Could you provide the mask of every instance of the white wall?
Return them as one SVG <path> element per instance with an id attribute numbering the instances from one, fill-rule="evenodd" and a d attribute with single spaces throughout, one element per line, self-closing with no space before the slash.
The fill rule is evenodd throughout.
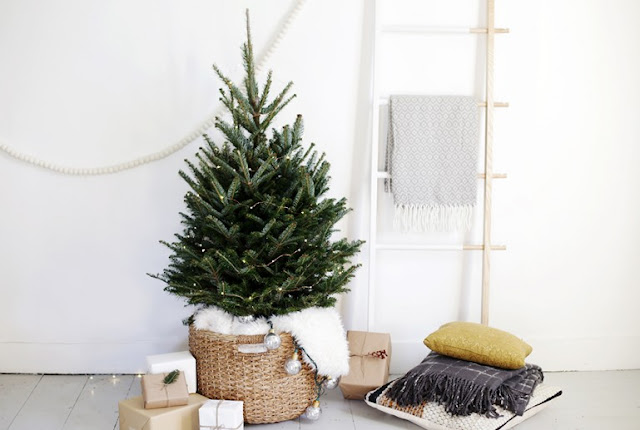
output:
<path id="1" fill-rule="evenodd" d="M 526 3 L 497 1 L 496 27 L 511 27 L 511 34 L 496 36 L 496 100 L 510 102 L 510 109 L 497 109 L 494 127 L 494 171 L 508 173 L 508 180 L 494 180 L 493 205 L 493 243 L 507 245 L 507 252 L 492 252 L 490 324 L 518 334 L 535 348 L 530 360 L 549 370 L 640 368 L 640 314 L 635 310 L 640 297 L 637 278 L 640 256 L 636 244 L 640 236 L 639 170 L 634 168 L 640 161 L 640 108 L 640 31 L 636 24 L 640 18 L 640 3 L 619 0 L 610 2 L 584 1 Z M 391 332 L 394 343 L 392 370 L 402 371 L 418 362 L 425 353 L 421 340 L 441 324 L 454 319 L 480 320 L 481 255 L 473 252 L 382 252 L 378 252 L 373 329 Z M 481 35 L 391 36 L 381 39 L 379 75 L 381 93 L 470 94 L 483 99 L 483 49 Z M 449 26 L 483 26 L 485 3 L 472 0 L 431 1 L 401 0 L 381 3 L 381 22 Z M 355 293 L 346 298 L 352 325 L 366 329 L 366 277 L 360 276 Z M 437 243 L 482 243 L 481 217 L 477 214 L 473 230 L 464 238 L 448 235 L 404 236 L 403 241 Z M 378 209 L 380 241 L 397 242 L 400 235 L 391 232 L 391 198 L 383 194 Z M 356 222 L 366 235 L 366 210 Z M 356 152 L 367 150 L 364 138 Z M 367 172 L 362 172 L 360 182 L 366 184 Z"/>
<path id="2" fill-rule="evenodd" d="M 132 2 L 127 1 L 54 3 L 14 0 L 0 2 L 0 140 L 15 148 L 48 161 L 76 166 L 108 165 L 148 154 L 178 141 L 217 108 L 220 83 L 210 67 L 214 61 L 234 79 L 241 78 L 241 45 L 244 40 L 244 10 L 250 7 L 255 50 L 260 53 L 293 5 L 289 0 L 258 1 Z M 169 240 L 180 230 L 178 214 L 186 188 L 178 172 L 199 146 L 195 143 L 164 160 L 121 173 L 97 177 L 68 177 L 28 165 L 0 153 L 0 194 L 2 201 L 0 224 L 0 372 L 133 372 L 143 370 L 145 355 L 186 348 L 186 330 L 180 321 L 191 312 L 180 300 L 162 291 L 164 284 L 145 275 L 160 272 L 168 263 L 168 252 L 157 240 Z M 292 79 L 298 98 L 280 115 L 281 123 L 294 121 L 297 112 L 305 115 L 306 139 L 326 151 L 333 168 L 332 195 L 348 195 L 357 86 L 362 3 L 343 4 L 339 1 L 310 1 L 305 6 L 272 58 L 276 90 Z"/>
<path id="3" fill-rule="evenodd" d="M 491 324 L 518 333 L 535 347 L 531 360 L 548 369 L 640 368 L 640 314 L 634 310 L 640 298 L 636 273 L 640 258 L 635 245 L 640 237 L 639 155 L 640 43 L 640 4 L 632 0 L 544 2 L 534 4 L 498 1 L 498 26 L 511 27 L 511 34 L 499 36 L 496 52 L 497 99 L 511 102 L 511 107 L 496 114 L 495 170 L 508 172 L 509 179 L 494 184 L 494 238 L 509 251 L 493 254 Z M 185 348 L 186 331 L 179 321 L 191 311 L 162 290 L 163 284 L 144 275 L 166 266 L 168 253 L 157 241 L 180 231 L 178 214 L 186 187 L 176 173 L 198 147 L 194 144 L 164 160 L 114 175 L 95 177 L 70 177 L 32 167 L 0 153 L 0 372 L 135 372 L 143 369 L 144 355 Z M 289 0 L 163 2 L 66 2 L 64 6 L 35 1 L 8 0 L 0 4 L 0 140 L 43 159 L 76 166 L 108 164 L 140 156 L 174 143 L 217 107 L 217 82 L 209 65 L 214 62 L 238 78 L 245 6 L 251 8 L 255 47 L 260 52 L 291 5 Z M 347 195 L 355 210 L 344 225 L 351 236 L 366 238 L 368 209 L 367 127 L 371 1 L 309 0 L 270 63 L 279 84 L 293 79 L 298 98 L 282 117 L 291 118 L 300 111 L 306 118 L 306 140 L 316 142 L 332 163 L 332 196 Z M 407 265 L 405 256 L 387 256 L 379 270 L 379 285 L 398 283 L 378 294 L 376 329 L 391 332 L 399 347 L 393 350 L 397 370 L 426 353 L 419 341 L 430 331 L 450 319 L 477 319 L 479 314 L 479 256 L 428 253 Z M 388 19 L 402 18 L 402 4 L 422 9 L 410 19 L 436 25 L 477 25 L 483 16 L 477 0 L 404 1 L 386 10 Z M 480 97 L 482 76 L 460 70 L 421 80 L 425 91 L 467 91 Z M 344 300 L 345 324 L 352 329 L 366 327 L 366 265 Z M 445 39 L 432 46 L 443 52 L 442 61 L 481 66 L 481 43 Z M 401 44 L 396 54 L 416 55 L 429 70 L 429 51 L 413 51 Z M 456 59 L 449 54 L 459 48 L 470 55 Z M 387 217 L 389 201 L 383 201 L 379 213 Z M 388 83 L 410 82 L 387 75 Z M 406 273 L 410 282 L 398 282 L 399 273 Z M 467 240 L 479 240 L 477 227 Z M 453 237 L 430 237 L 449 242 Z"/>
<path id="4" fill-rule="evenodd" d="M 504 154 L 501 163 L 511 174 L 497 203 L 496 226 L 510 246 L 494 270 L 493 317 L 495 324 L 511 327 L 536 346 L 531 359 L 555 369 L 640 368 L 640 313 L 636 310 L 640 299 L 638 275 L 640 256 L 637 245 L 640 238 L 640 169 L 640 29 L 640 3 L 632 0 L 600 1 L 572 1 L 561 2 L 543 1 L 530 8 L 504 2 L 509 14 L 507 25 L 514 29 L 500 62 L 512 107 L 497 128 L 501 130 L 497 151 Z"/>

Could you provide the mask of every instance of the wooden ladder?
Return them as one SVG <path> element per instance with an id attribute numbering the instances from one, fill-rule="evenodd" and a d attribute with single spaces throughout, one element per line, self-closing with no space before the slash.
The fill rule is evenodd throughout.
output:
<path id="1" fill-rule="evenodd" d="M 508 33 L 509 29 L 495 28 L 495 0 L 486 0 L 486 28 L 449 28 L 409 25 L 379 25 L 377 0 L 372 3 L 374 8 L 373 21 L 374 28 L 370 110 L 371 120 L 371 182 L 370 213 L 368 291 L 368 320 L 367 325 L 369 332 L 374 329 L 374 311 L 376 287 L 375 276 L 377 251 L 384 250 L 482 251 L 482 278 L 481 323 L 488 326 L 489 319 L 491 251 L 506 250 L 506 246 L 491 244 L 491 224 L 492 190 L 493 179 L 500 179 L 508 177 L 503 173 L 493 173 L 493 125 L 495 108 L 508 107 L 508 103 L 494 101 L 494 41 L 496 33 Z M 486 109 L 484 144 L 484 172 L 478 174 L 478 178 L 484 180 L 483 223 L 483 244 L 446 245 L 412 244 L 381 244 L 377 240 L 378 181 L 390 177 L 387 172 L 378 170 L 379 154 L 379 145 L 380 107 L 388 103 L 388 100 L 381 98 L 378 84 L 376 78 L 378 41 L 382 33 L 414 34 L 419 33 L 471 33 L 486 36 L 485 100 L 478 105 Z"/>

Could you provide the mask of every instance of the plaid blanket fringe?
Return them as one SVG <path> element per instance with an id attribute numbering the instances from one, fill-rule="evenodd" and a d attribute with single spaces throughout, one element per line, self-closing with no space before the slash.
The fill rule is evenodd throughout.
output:
<path id="1" fill-rule="evenodd" d="M 446 411 L 451 414 L 464 416 L 477 413 L 494 418 L 500 416 L 494 406 L 500 406 L 517 414 L 522 415 L 536 385 L 543 380 L 543 374 L 538 366 L 529 364 L 515 371 L 504 370 L 439 355 L 432 352 L 422 363 L 394 382 L 387 392 L 387 397 L 401 406 L 413 406 L 428 402 L 435 402 L 444 406 Z M 447 367 L 444 371 L 440 365 L 444 363 Z M 484 374 L 484 367 L 491 376 Z M 473 379 L 468 376 L 474 374 Z"/>

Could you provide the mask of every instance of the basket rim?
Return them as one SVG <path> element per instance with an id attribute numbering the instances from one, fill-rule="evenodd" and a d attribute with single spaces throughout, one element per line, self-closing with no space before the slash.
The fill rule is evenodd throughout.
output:
<path id="1" fill-rule="evenodd" d="M 197 329 L 194 325 L 190 325 L 189 328 L 190 334 L 199 335 L 211 338 L 216 338 L 221 339 L 225 341 L 235 341 L 241 343 L 261 343 L 267 333 L 262 334 L 250 335 L 238 334 L 240 335 L 229 334 L 225 334 L 213 331 L 206 329 Z M 288 332 L 277 332 L 282 337 L 291 337 L 293 340 L 293 336 Z"/>

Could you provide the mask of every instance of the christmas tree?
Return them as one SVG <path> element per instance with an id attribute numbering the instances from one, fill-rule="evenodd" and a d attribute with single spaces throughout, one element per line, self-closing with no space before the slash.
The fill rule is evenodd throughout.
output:
<path id="1" fill-rule="evenodd" d="M 222 102 L 230 114 L 231 122 L 216 118 L 216 128 L 221 131 L 225 141 L 220 147 L 205 135 L 206 145 L 196 153 L 197 162 L 186 161 L 189 172 L 179 172 L 191 189 L 185 196 L 186 211 L 181 213 L 184 230 L 173 243 L 160 241 L 171 249 L 170 264 L 160 275 L 150 275 L 167 283 L 165 291 L 185 298 L 189 305 L 216 306 L 234 315 L 268 316 L 285 314 L 311 307 L 328 307 L 334 305 L 336 294 L 348 291 L 345 286 L 352 277 L 357 266 L 350 263 L 350 259 L 360 248 L 363 241 L 331 240 L 335 225 L 348 211 L 346 200 L 323 197 L 328 189 L 330 164 L 310 145 L 306 148 L 302 146 L 303 123 L 302 116 L 298 115 L 293 124 L 269 130 L 276 116 L 296 95 L 289 96 L 291 81 L 273 100 L 269 99 L 273 75 L 269 72 L 261 93 L 258 86 L 247 13 L 247 41 L 242 48 L 245 76 L 242 86 L 235 85 L 214 65 L 214 69 L 226 88 L 220 90 Z"/>

